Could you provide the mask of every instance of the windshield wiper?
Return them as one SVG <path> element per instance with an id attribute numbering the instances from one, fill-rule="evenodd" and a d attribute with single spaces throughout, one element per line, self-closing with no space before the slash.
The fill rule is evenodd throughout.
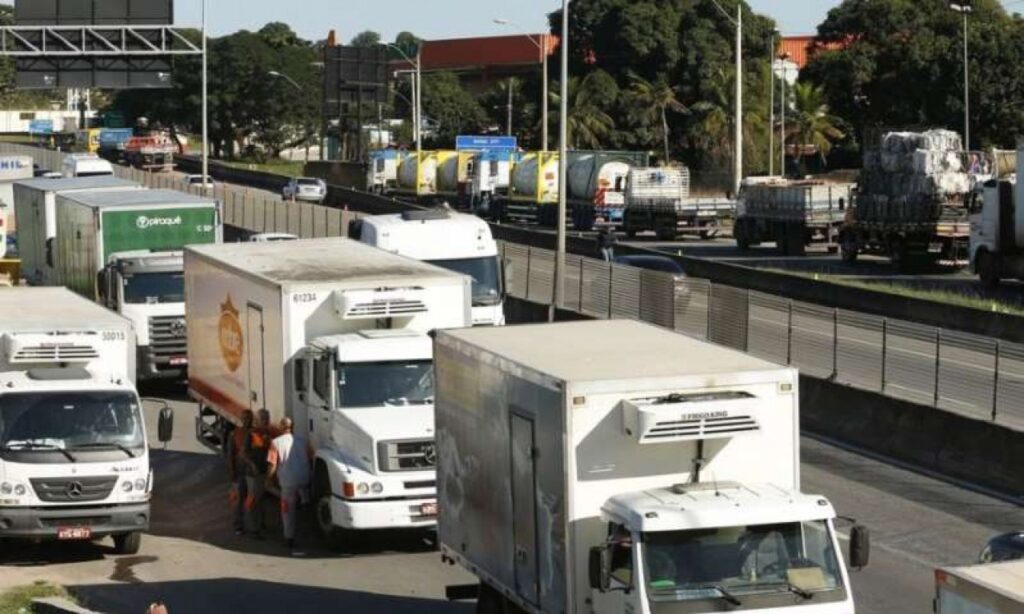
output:
<path id="1" fill-rule="evenodd" d="M 94 449 L 101 448 L 116 449 L 121 451 L 128 455 L 131 458 L 135 458 L 135 453 L 129 448 L 121 444 L 113 442 L 97 442 L 93 443 L 89 443 L 77 445 L 72 448 L 73 450 Z"/>
<path id="2" fill-rule="evenodd" d="M 9 442 L 1 449 L 5 451 L 33 450 L 58 451 L 67 458 L 70 462 L 78 462 L 76 457 L 67 450 L 59 446 L 51 444 L 43 444 L 27 441 L 23 442 Z"/>

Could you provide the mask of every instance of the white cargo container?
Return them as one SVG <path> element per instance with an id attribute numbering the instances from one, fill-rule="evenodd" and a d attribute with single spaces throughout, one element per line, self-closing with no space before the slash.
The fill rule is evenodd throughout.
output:
<path id="1" fill-rule="evenodd" d="M 853 613 L 852 593 L 833 523 L 836 513 L 824 497 L 800 493 L 798 379 L 797 371 L 635 321 L 597 321 L 564 324 L 440 331 L 435 338 L 436 399 L 440 519 L 438 533 L 442 555 L 477 575 L 482 582 L 478 612 L 502 612 L 512 605 L 530 612 L 561 613 L 756 611 L 760 612 Z M 862 528 L 854 529 L 854 558 L 860 566 L 866 562 Z"/>
<path id="2" fill-rule="evenodd" d="M 5 219 L 6 233 L 17 233 L 16 213 L 14 209 L 15 200 L 13 190 L 13 185 L 16 181 L 31 179 L 34 175 L 34 162 L 32 157 L 16 155 L 12 156 L 0 156 L 0 211 L 0 219 Z"/>
<path id="3" fill-rule="evenodd" d="M 1018 614 L 1024 611 L 1024 560 L 960 567 L 940 568 L 935 572 L 936 590 L 934 609 L 935 614 Z"/>
<path id="4" fill-rule="evenodd" d="M 18 237 L 19 255 L 22 261 L 22 277 L 32 285 L 57 285 L 55 267 L 57 227 L 55 205 L 58 194 L 69 194 L 93 191 L 115 191 L 144 189 L 138 183 L 111 176 L 50 179 L 32 179 L 16 182 L 13 187 L 14 205 L 17 216 L 21 221 Z"/>
<path id="5" fill-rule="evenodd" d="M 0 291 L 0 418 L 0 538 L 88 540 L 112 535 L 117 553 L 138 552 L 142 532 L 148 529 L 152 480 L 141 404 L 135 389 L 135 335 L 130 321 L 63 288 L 16 288 Z"/>
<path id="6" fill-rule="evenodd" d="M 433 526 L 436 522 L 432 349 L 429 331 L 470 325 L 470 278 L 346 239 L 316 239 L 281 242 L 224 244 L 189 247 L 185 252 L 190 394 L 201 403 L 196 435 L 207 445 L 221 445 L 243 411 L 268 409 L 275 420 L 285 415 L 293 417 L 297 431 L 307 435 L 316 453 L 314 484 L 319 529 L 330 542 L 339 537 L 338 528 L 366 529 Z"/>

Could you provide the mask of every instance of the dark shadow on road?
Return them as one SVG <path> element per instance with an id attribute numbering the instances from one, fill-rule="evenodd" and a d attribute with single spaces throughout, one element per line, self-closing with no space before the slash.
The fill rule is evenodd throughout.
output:
<path id="1" fill-rule="evenodd" d="M 443 614 L 468 613 L 472 611 L 473 605 L 426 598 L 388 596 L 363 592 L 303 586 L 229 577 L 203 580 L 139 584 L 86 585 L 68 587 L 71 593 L 88 608 L 110 614 L 137 614 L 145 611 L 149 604 L 162 600 L 173 614 L 219 614 L 223 613 L 276 614 L 283 612 L 336 612 L 406 614 Z"/>
<path id="2" fill-rule="evenodd" d="M 3 540 L 0 544 L 0 567 L 40 567 L 58 564 L 82 563 L 100 560 L 113 553 L 113 544 L 108 539 L 94 542 L 61 542 L 49 541 L 37 543 L 25 540 Z"/>

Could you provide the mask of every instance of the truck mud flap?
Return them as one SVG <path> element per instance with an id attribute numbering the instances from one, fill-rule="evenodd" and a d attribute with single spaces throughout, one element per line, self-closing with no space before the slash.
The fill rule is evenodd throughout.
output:
<path id="1" fill-rule="evenodd" d="M 462 601 L 475 600 L 479 597 L 480 591 L 480 584 L 466 584 L 464 585 L 450 585 L 445 587 L 445 591 L 446 599 L 450 601 Z"/>

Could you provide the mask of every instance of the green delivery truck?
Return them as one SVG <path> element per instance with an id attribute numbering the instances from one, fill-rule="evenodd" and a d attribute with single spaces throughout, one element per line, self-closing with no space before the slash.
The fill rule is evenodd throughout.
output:
<path id="1" fill-rule="evenodd" d="M 217 243 L 222 241 L 222 218 L 218 201 L 169 190 L 140 190 L 136 191 L 103 191 L 57 195 L 56 218 L 59 229 L 56 253 L 57 283 L 100 303 L 134 321 L 138 343 L 138 367 L 140 379 L 185 377 L 187 370 L 187 359 L 182 249 L 187 245 Z"/>

